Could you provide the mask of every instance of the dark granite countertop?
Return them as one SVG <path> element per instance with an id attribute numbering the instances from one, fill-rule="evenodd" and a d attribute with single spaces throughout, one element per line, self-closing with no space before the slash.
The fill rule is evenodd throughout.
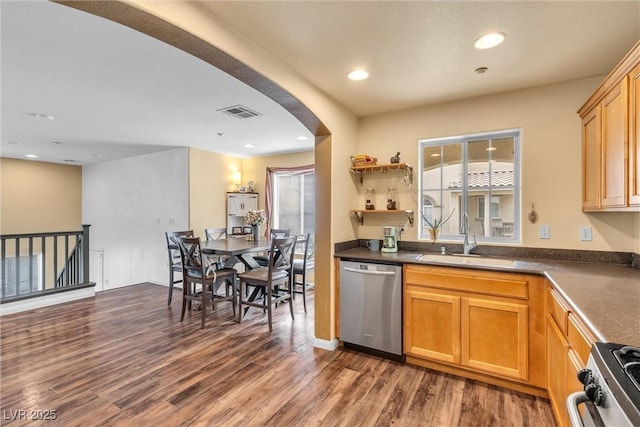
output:
<path id="1" fill-rule="evenodd" d="M 640 346 L 640 270 L 624 264 L 608 264 L 549 260 L 543 259 L 516 259 L 513 267 L 443 264 L 435 262 L 427 262 L 417 259 L 421 252 L 401 251 L 394 253 L 372 252 L 365 248 L 359 247 L 336 252 L 335 257 L 348 258 L 371 262 L 406 263 L 478 269 L 487 269 L 497 271 L 545 275 L 570 305 L 573 310 L 592 330 L 598 340 L 629 345 Z"/>

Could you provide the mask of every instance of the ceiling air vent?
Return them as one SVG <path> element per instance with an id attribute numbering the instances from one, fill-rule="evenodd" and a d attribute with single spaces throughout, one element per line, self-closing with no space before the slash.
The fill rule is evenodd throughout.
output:
<path id="1" fill-rule="evenodd" d="M 245 119 L 261 115 L 262 114 L 240 105 L 228 107 L 218 110 L 222 112 L 241 119 Z"/>

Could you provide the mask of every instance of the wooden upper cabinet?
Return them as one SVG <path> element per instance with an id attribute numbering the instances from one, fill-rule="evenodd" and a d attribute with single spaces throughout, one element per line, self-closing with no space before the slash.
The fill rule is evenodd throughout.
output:
<path id="1" fill-rule="evenodd" d="M 629 183 L 628 190 L 630 206 L 640 206 L 640 64 L 633 69 L 629 75 L 629 139 L 628 144 L 629 148 L 628 152 L 629 166 Z"/>
<path id="2" fill-rule="evenodd" d="M 601 208 L 600 189 L 600 178 L 601 172 L 600 168 L 601 160 L 601 112 L 600 104 L 597 104 L 583 119 L 582 126 L 583 142 L 582 140 L 583 172 L 583 187 L 582 206 L 584 210 L 597 209 Z"/>
<path id="3" fill-rule="evenodd" d="M 624 207 L 626 203 L 628 168 L 627 164 L 628 134 L 628 112 L 627 79 L 626 77 L 609 92 L 602 102 L 602 157 L 601 161 L 602 167 L 601 177 L 602 207 Z"/>
<path id="4" fill-rule="evenodd" d="M 582 203 L 583 211 L 640 211 L 640 174 L 638 170 L 640 156 L 638 152 L 638 126 L 640 114 L 638 107 L 640 96 L 640 41 L 634 48 L 628 53 L 587 101 L 578 112 L 582 120 L 582 141 L 583 159 L 582 182 L 583 186 Z"/>

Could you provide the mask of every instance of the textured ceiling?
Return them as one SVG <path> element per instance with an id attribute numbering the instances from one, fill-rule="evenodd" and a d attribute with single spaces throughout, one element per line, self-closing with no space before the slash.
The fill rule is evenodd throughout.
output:
<path id="1" fill-rule="evenodd" d="M 323 1 L 278 2 L 250 1 L 234 2 L 208 1 L 202 3 L 245 36 L 297 71 L 359 116 L 364 116 L 412 107 L 607 74 L 640 37 L 640 1 Z M 476 38 L 491 31 L 506 32 L 506 41 L 497 48 L 481 51 L 472 47 Z M 347 72 L 356 67 L 369 69 L 370 79 L 354 83 L 346 79 Z M 489 70 L 481 76 L 473 70 L 486 66 Z"/>

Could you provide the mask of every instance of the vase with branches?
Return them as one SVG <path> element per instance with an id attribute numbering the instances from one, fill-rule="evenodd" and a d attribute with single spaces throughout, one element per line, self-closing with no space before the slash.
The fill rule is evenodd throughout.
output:
<path id="1" fill-rule="evenodd" d="M 453 209 L 446 217 L 442 214 L 437 218 L 428 219 L 421 210 L 420 212 L 422 217 L 426 225 L 428 226 L 431 239 L 434 244 L 437 239 L 439 231 L 446 222 L 450 219 L 455 209 Z"/>

